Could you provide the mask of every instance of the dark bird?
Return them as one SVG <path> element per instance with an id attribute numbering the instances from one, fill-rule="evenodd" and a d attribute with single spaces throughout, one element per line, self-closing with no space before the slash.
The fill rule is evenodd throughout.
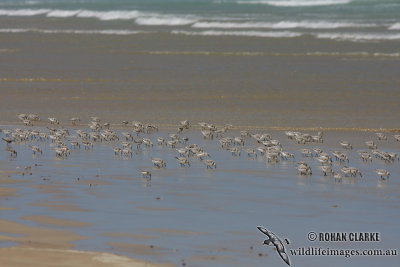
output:
<path id="1" fill-rule="evenodd" d="M 285 250 L 283 243 L 280 238 L 279 238 L 273 233 L 264 228 L 265 227 L 258 226 L 257 229 L 269 237 L 269 238 L 262 243 L 266 245 L 274 245 L 278 253 L 284 262 L 286 262 L 290 267 L 290 261 L 288 255 Z M 289 242 L 286 238 L 285 240 L 288 245 L 289 243 Z"/>

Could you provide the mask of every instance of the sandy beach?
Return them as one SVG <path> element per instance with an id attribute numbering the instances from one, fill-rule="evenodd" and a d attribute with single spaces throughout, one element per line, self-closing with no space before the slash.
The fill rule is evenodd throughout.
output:
<path id="1" fill-rule="evenodd" d="M 287 266 L 287 259 L 295 267 L 378 266 L 398 267 L 400 204 L 400 126 L 398 116 L 400 109 L 399 3 L 395 1 L 357 0 L 225 1 L 203 0 L 145 1 L 103 0 L 17 1 L 0 0 L 0 266 L 216 266 Z M 318 238 L 355 234 L 359 237 L 368 232 L 379 236 L 379 241 L 322 240 Z M 337 255 L 315 255 L 323 250 L 327 253 L 338 250 Z M 28 114 L 36 114 L 41 120 L 34 120 Z M 273 234 L 260 230 L 262 226 Z"/>

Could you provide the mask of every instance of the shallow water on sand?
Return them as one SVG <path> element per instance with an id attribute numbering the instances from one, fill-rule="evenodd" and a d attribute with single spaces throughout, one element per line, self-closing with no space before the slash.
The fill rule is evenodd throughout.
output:
<path id="1" fill-rule="evenodd" d="M 65 159 L 56 158 L 48 142 L 37 142 L 44 154 L 34 156 L 26 143 L 13 145 L 19 156 L 10 160 L 3 141 L 0 145 L 0 162 L 3 170 L 18 171 L 3 179 L 2 187 L 18 189 L 16 196 L 1 197 L 1 208 L 16 208 L 12 210 L 2 209 L 2 218 L 33 226 L 44 225 L 48 227 L 70 230 L 89 238 L 73 242 L 77 249 L 107 251 L 158 262 L 168 262 L 180 265 L 183 259 L 189 266 L 255 266 L 284 264 L 272 247 L 262 246 L 265 236 L 258 231 L 256 226 L 262 225 L 281 237 L 290 239 L 291 243 L 285 249 L 294 249 L 308 246 L 351 249 L 383 248 L 398 249 L 400 235 L 397 230 L 400 204 L 400 162 L 387 163 L 374 158 L 372 163 L 363 163 L 356 150 L 365 149 L 365 141 L 374 140 L 382 150 L 399 153 L 400 145 L 388 134 L 389 141 L 377 141 L 374 132 L 343 132 L 329 131 L 324 134 L 325 142 L 299 145 L 287 139 L 282 131 L 267 131 L 275 138 L 281 140 L 284 150 L 295 153 L 295 159 L 272 164 L 267 163 L 264 157 L 249 158 L 244 151 L 237 158 L 221 148 L 217 140 L 204 140 L 199 131 L 189 130 L 181 135 L 189 137 L 189 144 L 196 143 L 203 147 L 217 164 L 217 169 L 207 169 L 199 159 L 190 158 L 191 167 L 180 167 L 175 158 L 177 152 L 170 148 L 156 145 L 151 148 L 134 149 L 133 158 L 115 156 L 111 148 L 118 143 L 96 143 L 93 150 L 76 149 Z M 338 171 L 346 164 L 359 168 L 364 177 L 344 178 L 342 183 L 336 183 L 332 177 L 323 175 L 314 159 L 301 157 L 299 149 L 318 147 L 327 152 L 331 150 L 342 150 L 338 144 L 341 139 L 353 143 L 354 149 L 348 151 L 350 163 L 333 163 L 333 170 Z M 342 256 L 318 257 L 289 255 L 292 264 L 298 266 L 336 266 L 340 264 L 348 264 L 352 266 L 375 266 L 383 263 L 387 266 L 397 266 L 398 257 L 356 257 L 346 258 Z M 311 231 L 320 232 L 380 232 L 382 242 L 336 243 L 309 242 L 306 235 Z M 33 215 L 47 216 L 87 223 L 82 226 L 39 221 Z M 313 170 L 313 176 L 298 176 L 295 162 L 306 160 Z M 389 181 L 381 181 L 374 171 L 377 167 L 389 170 L 391 174 Z M 166 168 L 158 169 L 151 164 L 151 157 L 160 157 L 166 161 Z M 168 137 L 172 130 L 162 130 L 146 136 L 155 143 L 158 136 Z M 142 178 L 138 168 L 152 171 L 152 180 Z M 259 146 L 250 138 L 246 138 L 244 148 Z M 239 136 L 239 131 L 228 131 L 224 136 Z M 32 166 L 32 170 L 24 171 L 24 166 Z"/>

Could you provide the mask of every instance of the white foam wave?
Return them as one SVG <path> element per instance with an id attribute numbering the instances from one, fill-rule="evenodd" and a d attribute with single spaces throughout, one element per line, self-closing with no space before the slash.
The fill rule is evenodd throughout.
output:
<path id="1" fill-rule="evenodd" d="M 362 52 L 364 51 L 356 52 L 317 52 L 297 53 L 293 53 L 265 52 L 243 51 L 230 52 L 224 51 L 140 51 L 144 54 L 161 55 L 194 55 L 211 56 L 215 55 L 220 56 L 277 56 L 275 57 L 283 56 L 287 57 L 288 56 L 301 57 L 308 56 L 312 56 L 319 57 L 317 56 L 326 57 L 396 57 L 400 57 L 400 53 L 380 53 Z"/>
<path id="2" fill-rule="evenodd" d="M 382 53 L 358 52 L 309 52 L 311 53 L 307 53 L 304 55 L 311 56 L 336 56 L 355 57 L 400 57 L 400 53 Z"/>
<path id="3" fill-rule="evenodd" d="M 113 35 L 131 35 L 143 33 L 148 33 L 144 31 L 119 30 L 75 30 L 71 29 L 61 30 L 41 29 L 31 28 L 22 28 L 20 29 L 0 29 L 0 33 L 21 33 L 32 32 L 48 34 L 92 34 Z"/>
<path id="4" fill-rule="evenodd" d="M 356 41 L 354 42 L 361 41 L 373 41 L 394 40 L 400 40 L 400 33 L 398 34 L 394 34 L 372 33 L 319 33 L 314 35 L 317 36 L 315 37 L 322 39 L 331 39 L 335 40 L 352 41 Z"/>
<path id="5" fill-rule="evenodd" d="M 0 29 L 0 33 L 21 33 L 28 32 L 31 30 L 27 29 Z"/>
<path id="6" fill-rule="evenodd" d="M 392 25 L 387 29 L 391 30 L 400 30 L 400 22 L 399 22 L 397 23 L 396 23 Z"/>
<path id="7" fill-rule="evenodd" d="M 308 29 L 325 29 L 348 28 L 373 27 L 378 26 L 375 24 L 366 24 L 347 22 L 340 22 L 318 21 L 301 21 L 297 22 L 293 21 L 283 21 L 274 23 L 252 22 L 197 22 L 192 25 L 192 27 L 197 28 L 221 28 L 226 29 L 235 28 L 239 29 L 244 28 L 260 28 L 283 29 L 303 28 Z"/>
<path id="8" fill-rule="evenodd" d="M 56 17 L 63 18 L 76 16 L 77 14 L 81 12 L 81 10 L 52 10 L 45 15 L 48 17 Z"/>
<path id="9" fill-rule="evenodd" d="M 76 17 L 85 18 L 96 18 L 100 20 L 127 20 L 134 19 L 140 16 L 142 13 L 136 10 L 128 11 L 98 11 L 82 10 L 81 12 L 77 13 Z"/>
<path id="10" fill-rule="evenodd" d="M 145 25 L 150 26 L 150 25 L 154 26 L 161 25 L 175 26 L 184 25 L 188 25 L 193 23 L 196 22 L 196 19 L 186 18 L 182 18 L 170 16 L 164 16 L 162 17 L 141 17 L 136 19 L 135 22 L 140 25 Z"/>
<path id="11" fill-rule="evenodd" d="M 273 6 L 290 7 L 301 7 L 318 6 L 339 5 L 347 4 L 351 2 L 351 0 L 312 0 L 308 1 L 306 0 L 302 0 L 296 1 L 298 0 L 279 1 L 259 0 L 253 0 L 251 1 L 238 1 L 235 3 L 242 4 L 265 4 Z"/>
<path id="12" fill-rule="evenodd" d="M 285 38 L 298 37 L 302 35 L 301 33 L 292 32 L 288 31 L 277 32 L 251 31 L 216 31 L 212 30 L 208 31 L 183 31 L 175 30 L 170 33 L 175 34 L 192 35 L 207 36 L 237 36 L 258 37 L 280 38 Z"/>
<path id="13" fill-rule="evenodd" d="M 82 10 L 69 10 L 47 9 L 19 9 L 15 10 L 7 9 L 0 9 L 0 16 L 28 16 L 45 15 L 49 17 L 56 17 L 65 18 L 69 17 L 90 18 L 95 18 L 101 20 L 126 20 L 135 19 L 140 16 L 147 15 L 156 15 L 158 14 L 147 13 L 143 13 L 136 10 L 124 11 L 104 11 Z"/>
<path id="14" fill-rule="evenodd" d="M 38 9 L 28 9 L 12 10 L 0 9 L 0 16 L 26 16 L 45 15 L 49 17 L 66 18 L 70 17 L 87 18 L 93 18 L 105 21 L 114 20 L 131 20 L 135 19 L 137 24 L 142 25 L 171 25 L 171 26 L 191 24 L 199 20 L 191 16 L 180 17 L 173 15 L 162 15 L 157 13 L 145 12 L 141 12 L 136 10 L 124 11 L 119 10 L 113 11 L 102 11 L 84 10 L 80 10 Z"/>
<path id="15" fill-rule="evenodd" d="M 9 9 L 0 9 L 0 16 L 33 16 L 45 14 L 49 12 L 51 10 L 47 9 L 19 9 L 15 10 Z"/>

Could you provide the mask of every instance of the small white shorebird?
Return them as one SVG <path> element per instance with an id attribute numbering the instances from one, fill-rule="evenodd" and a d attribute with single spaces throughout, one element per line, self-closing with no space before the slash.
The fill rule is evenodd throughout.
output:
<path id="1" fill-rule="evenodd" d="M 354 147 L 347 141 L 341 141 L 339 144 L 345 149 L 351 149 Z"/>
<path id="2" fill-rule="evenodd" d="M 70 120 L 73 126 L 74 125 L 75 126 L 79 121 L 80 123 L 80 118 L 78 117 L 74 117 L 70 119 Z"/>
<path id="3" fill-rule="evenodd" d="M 50 122 L 50 124 L 59 124 L 59 122 L 56 118 L 52 117 L 48 118 Z"/>
<path id="4" fill-rule="evenodd" d="M 70 144 L 71 144 L 71 148 L 80 148 L 80 143 L 77 141 L 71 141 Z"/>
<path id="5" fill-rule="evenodd" d="M 286 159 L 293 158 L 294 160 L 294 154 L 289 152 L 282 151 L 281 154 L 281 158 L 284 160 L 288 160 Z"/>
<path id="6" fill-rule="evenodd" d="M 372 163 L 372 158 L 370 154 L 366 151 L 358 151 L 359 155 L 360 154 L 362 161 L 371 161 Z"/>
<path id="7" fill-rule="evenodd" d="M 167 141 L 167 143 L 171 148 L 175 148 L 175 147 L 178 143 L 179 141 L 177 139 L 173 140 Z"/>
<path id="8" fill-rule="evenodd" d="M 166 167 L 166 165 L 165 161 L 160 158 L 153 158 L 151 159 L 153 164 L 157 167 L 159 167 L 157 168 Z"/>
<path id="9" fill-rule="evenodd" d="M 244 139 L 241 135 L 240 137 L 234 137 L 234 144 L 238 145 L 242 145 L 243 147 L 244 143 Z"/>
<path id="10" fill-rule="evenodd" d="M 248 157 L 252 157 L 251 156 L 257 157 L 258 156 L 256 150 L 254 149 L 246 149 L 245 152 L 247 153 Z"/>
<path id="11" fill-rule="evenodd" d="M 393 135 L 393 137 L 394 137 L 396 141 L 400 142 L 400 134 L 396 135 Z"/>
<path id="12" fill-rule="evenodd" d="M 137 148 L 141 148 L 140 147 L 143 142 L 143 140 L 141 139 L 133 139 L 133 143 L 137 145 L 136 146 Z"/>
<path id="13" fill-rule="evenodd" d="M 25 126 L 33 126 L 33 123 L 28 119 L 24 119 L 23 122 Z"/>
<path id="14" fill-rule="evenodd" d="M 178 161 L 182 168 L 183 167 L 187 165 L 190 167 L 190 163 L 189 160 L 185 157 L 175 157 Z"/>
<path id="15" fill-rule="evenodd" d="M 43 153 L 41 149 L 37 146 L 32 146 L 30 145 L 28 146 L 32 149 L 33 153 L 34 154 L 38 153 L 42 154 Z"/>
<path id="16" fill-rule="evenodd" d="M 129 148 L 125 148 L 121 150 L 121 155 L 126 156 L 130 156 L 131 158 L 133 154 L 131 149 Z"/>
<path id="17" fill-rule="evenodd" d="M 340 170 L 345 174 L 345 176 L 351 175 L 349 176 L 356 177 L 357 174 L 360 175 L 361 178 L 362 176 L 361 172 L 357 169 L 358 168 L 345 166 Z"/>
<path id="18" fill-rule="evenodd" d="M 122 148 L 130 148 L 131 150 L 132 146 L 132 143 L 128 142 L 121 142 Z"/>
<path id="19" fill-rule="evenodd" d="M 332 174 L 333 173 L 332 169 L 330 165 L 322 165 L 324 166 L 319 166 L 320 170 L 324 173 L 324 176 L 327 176 L 327 172 L 328 173 Z"/>
<path id="20" fill-rule="evenodd" d="M 127 132 L 121 132 L 121 136 L 122 134 L 124 138 L 125 136 L 126 141 L 131 140 L 133 140 L 133 135 Z"/>
<path id="21" fill-rule="evenodd" d="M 306 157 L 313 157 L 313 154 L 311 150 L 309 149 L 302 149 L 300 150 L 302 155 Z"/>
<path id="22" fill-rule="evenodd" d="M 27 119 L 31 120 L 32 121 L 40 121 L 40 117 L 36 114 L 34 114 L 30 113 L 29 115 L 28 113 Z"/>
<path id="23" fill-rule="evenodd" d="M 387 138 L 385 134 L 383 133 L 376 133 L 376 134 L 378 138 L 378 140 L 387 140 Z"/>
<path id="24" fill-rule="evenodd" d="M 153 147 L 153 143 L 150 139 L 146 138 L 143 138 L 142 140 L 145 146 L 148 147 Z"/>
<path id="25" fill-rule="evenodd" d="M 327 154 L 320 154 L 320 156 L 315 158 L 317 161 L 323 165 L 329 165 L 329 167 L 332 163 L 332 160 L 330 156 Z"/>
<path id="26" fill-rule="evenodd" d="M 366 141 L 365 143 L 369 149 L 377 149 L 377 145 L 372 141 Z"/>
<path id="27" fill-rule="evenodd" d="M 189 152 L 186 148 L 179 148 L 175 150 L 182 156 L 188 156 Z"/>
<path id="28" fill-rule="evenodd" d="M 213 139 L 213 132 L 210 130 L 202 130 L 201 132 L 205 140 L 206 139 Z"/>
<path id="29" fill-rule="evenodd" d="M 17 117 L 22 121 L 26 119 L 28 119 L 28 114 L 22 113 L 20 114 L 18 114 Z"/>
<path id="30" fill-rule="evenodd" d="M 92 142 L 88 141 L 82 141 L 82 143 L 85 149 L 91 149 L 89 148 L 93 149 L 93 145 L 94 146 Z"/>
<path id="31" fill-rule="evenodd" d="M 151 172 L 149 171 L 140 169 L 141 173 L 144 178 L 151 178 Z"/>
<path id="32" fill-rule="evenodd" d="M 330 153 L 332 153 L 336 160 L 342 161 L 346 161 L 349 162 L 348 156 L 345 154 L 339 151 L 333 151 Z"/>
<path id="33" fill-rule="evenodd" d="M 216 163 L 212 160 L 206 159 L 208 160 L 204 160 L 205 165 L 206 163 L 207 169 L 210 168 L 215 168 L 216 170 Z"/>
<path id="34" fill-rule="evenodd" d="M 305 162 L 299 162 L 297 166 L 297 169 L 300 175 L 312 175 L 311 167 Z"/>
<path id="35" fill-rule="evenodd" d="M 339 173 L 333 172 L 333 176 L 335 180 L 335 182 L 340 183 L 342 182 L 342 175 Z"/>
<path id="36" fill-rule="evenodd" d="M 180 125 L 181 124 L 183 128 L 188 129 L 190 128 L 190 124 L 188 120 L 183 120 L 185 121 L 180 121 Z"/>
<path id="37" fill-rule="evenodd" d="M 389 178 L 390 174 L 390 172 L 386 170 L 382 169 L 377 169 L 376 172 L 380 177 L 383 180 L 385 180 Z M 384 178 L 385 177 L 387 178 Z"/>
<path id="38" fill-rule="evenodd" d="M 204 157 L 210 157 L 210 155 L 206 152 L 202 152 L 204 151 L 200 152 L 199 152 L 195 154 L 196 157 L 202 160 L 203 160 Z"/>
<path id="39" fill-rule="evenodd" d="M 235 148 L 230 148 L 229 150 L 232 154 L 232 156 L 240 156 L 241 154 L 241 152 L 238 148 L 234 147 Z"/>
<path id="40" fill-rule="evenodd" d="M 162 145 L 166 144 L 166 139 L 163 137 L 158 137 L 157 140 L 158 145 Z"/>

